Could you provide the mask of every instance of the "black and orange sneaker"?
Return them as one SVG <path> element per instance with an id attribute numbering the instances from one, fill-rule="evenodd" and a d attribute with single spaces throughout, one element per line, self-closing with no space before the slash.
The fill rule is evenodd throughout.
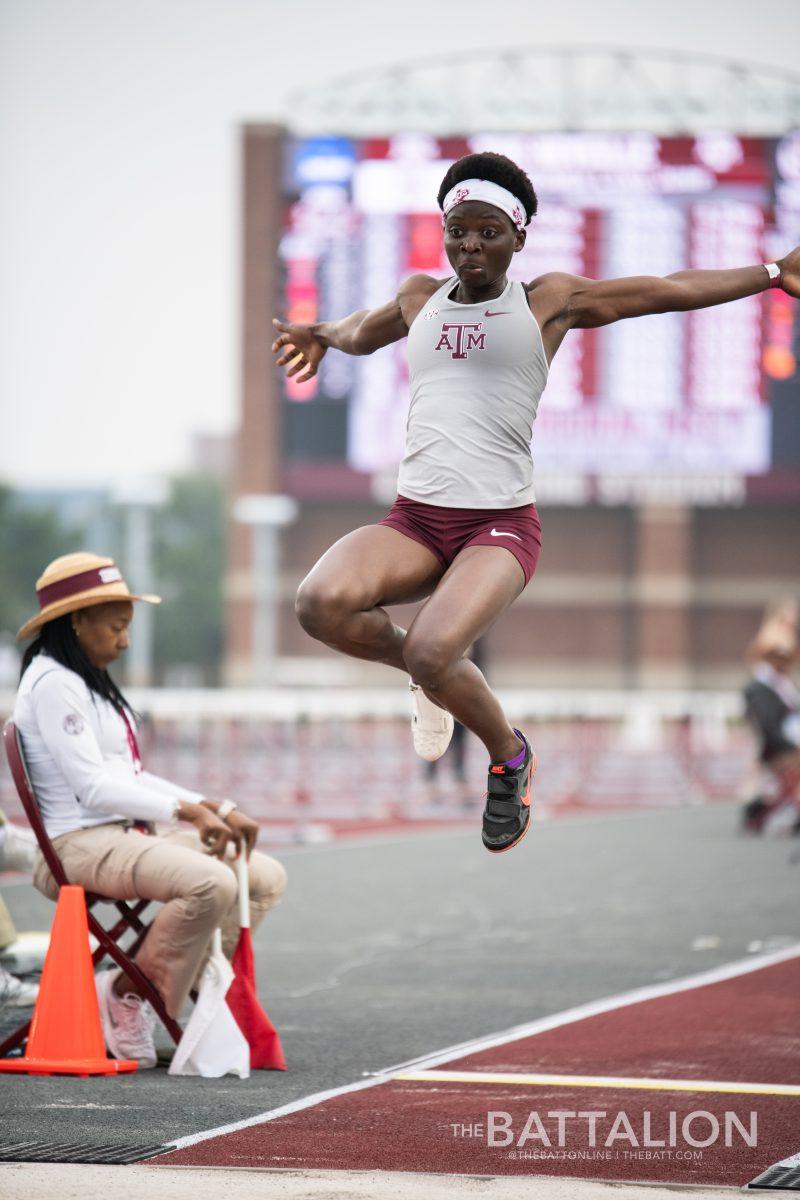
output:
<path id="1" fill-rule="evenodd" d="M 515 768 L 506 763 L 492 764 L 489 769 L 487 798 L 483 816 L 482 841 L 487 850 L 496 853 L 510 849 L 520 841 L 527 831 L 531 814 L 531 782 L 537 766 L 537 758 L 526 738 L 519 731 L 514 730 L 523 743 L 525 756 L 521 764 Z"/>

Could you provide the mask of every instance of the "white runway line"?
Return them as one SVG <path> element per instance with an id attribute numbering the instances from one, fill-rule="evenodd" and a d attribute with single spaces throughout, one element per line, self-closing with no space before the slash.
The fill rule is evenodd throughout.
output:
<path id="1" fill-rule="evenodd" d="M 380 1075 L 395 1075 L 406 1070 L 434 1068 L 453 1059 L 457 1059 L 604 1013 L 645 1001 L 696 989 L 700 987 L 738 977 L 800 956 L 800 941 L 779 951 L 726 964 L 695 975 L 684 977 L 654 985 L 646 985 L 616 996 L 593 1001 L 498 1033 L 456 1044 L 439 1051 L 402 1062 L 382 1071 Z"/>
<path id="2" fill-rule="evenodd" d="M 335 1097 L 372 1087 L 388 1081 L 388 1077 L 376 1076 L 365 1080 L 320 1092 L 246 1119 L 179 1138 L 170 1144 L 170 1149 L 181 1149 L 226 1134 L 265 1123 L 304 1109 L 313 1107 Z"/>
<path id="3" fill-rule="evenodd" d="M 678 993 L 741 976 L 800 956 L 800 942 L 780 951 L 731 963 L 691 976 L 655 985 L 648 985 L 614 996 L 595 1001 L 498 1033 L 474 1039 L 383 1069 L 367 1079 L 317 1093 L 243 1120 L 191 1134 L 175 1140 L 171 1145 L 176 1149 L 192 1146 L 213 1138 L 265 1123 L 320 1104 L 330 1099 L 383 1084 L 414 1068 L 420 1070 L 436 1067 L 445 1062 L 594 1016 L 648 1000 Z"/>
<path id="4" fill-rule="evenodd" d="M 602 1076 L 550 1074 L 502 1073 L 463 1071 L 430 1070 L 397 1074 L 393 1078 L 403 1081 L 468 1083 L 519 1086 L 546 1086 L 580 1088 L 624 1089 L 681 1092 L 730 1093 L 749 1095 L 775 1095 L 800 1096 L 800 1085 L 786 1085 L 744 1082 Z"/>

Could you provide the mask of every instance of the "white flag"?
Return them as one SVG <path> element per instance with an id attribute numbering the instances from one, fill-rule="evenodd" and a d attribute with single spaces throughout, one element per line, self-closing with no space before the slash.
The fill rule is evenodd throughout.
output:
<path id="1" fill-rule="evenodd" d="M 238 1026 L 226 1001 L 227 992 L 233 979 L 233 969 L 222 953 L 220 931 L 216 930 L 214 935 L 211 954 L 204 970 L 197 1001 L 169 1067 L 169 1075 L 190 1075 L 215 1078 L 231 1073 L 247 1079 L 250 1073 L 250 1051 L 248 1043 Z"/>

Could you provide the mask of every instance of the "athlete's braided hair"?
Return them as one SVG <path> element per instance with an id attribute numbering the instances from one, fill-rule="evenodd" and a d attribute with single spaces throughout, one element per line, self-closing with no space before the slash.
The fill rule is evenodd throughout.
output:
<path id="1" fill-rule="evenodd" d="M 525 207 L 527 225 L 538 210 L 538 201 L 534 188 L 527 174 L 511 160 L 504 155 L 493 152 L 484 152 L 467 155 L 453 163 L 445 175 L 437 197 L 438 206 L 442 209 L 446 195 L 456 184 L 468 179 L 483 179 L 497 184 L 512 193 Z"/>

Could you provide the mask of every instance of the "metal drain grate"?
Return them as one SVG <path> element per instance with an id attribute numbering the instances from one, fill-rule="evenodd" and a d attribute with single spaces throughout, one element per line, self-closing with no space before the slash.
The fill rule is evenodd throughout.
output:
<path id="1" fill-rule="evenodd" d="M 0 1143 L 0 1162 L 18 1162 L 106 1164 L 126 1165 L 150 1158 L 171 1148 L 172 1144 L 167 1145 L 151 1143 L 104 1143 L 37 1141 Z"/>
<path id="2" fill-rule="evenodd" d="M 747 1189 L 762 1190 L 795 1190 L 800 1192 L 800 1163 L 795 1162 L 787 1165 L 777 1164 L 772 1166 L 747 1185 Z"/>

